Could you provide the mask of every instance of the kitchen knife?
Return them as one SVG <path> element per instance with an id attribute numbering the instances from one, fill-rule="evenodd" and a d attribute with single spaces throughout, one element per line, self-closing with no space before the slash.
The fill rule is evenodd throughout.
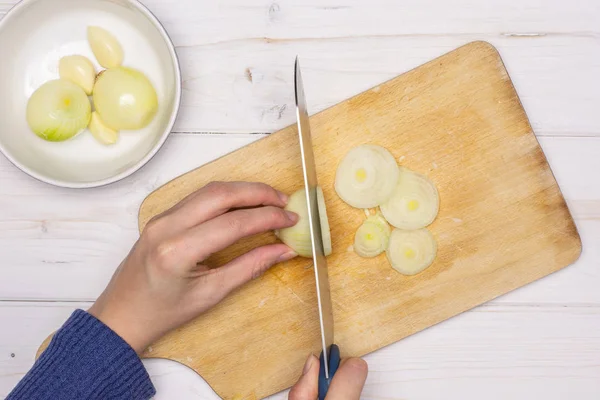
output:
<path id="1" fill-rule="evenodd" d="M 340 363 L 340 354 L 339 349 L 333 342 L 333 316 L 327 265 L 324 250 L 317 199 L 317 191 L 318 183 L 307 108 L 298 56 L 295 63 L 295 93 L 297 120 L 303 172 L 308 209 L 310 233 L 313 254 L 320 327 L 322 352 L 320 357 L 319 392 L 319 399 L 324 400 L 331 381 Z"/>

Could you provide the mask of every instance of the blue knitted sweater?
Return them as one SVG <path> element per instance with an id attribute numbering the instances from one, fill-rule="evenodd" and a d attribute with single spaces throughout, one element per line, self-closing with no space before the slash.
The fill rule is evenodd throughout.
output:
<path id="1" fill-rule="evenodd" d="M 26 375 L 9 395 L 7 400 L 42 400 L 109 399 L 113 400 L 148 399 L 155 395 L 155 390 L 140 359 L 133 349 L 119 336 L 96 318 L 81 310 L 76 310 L 63 326 L 57 331 L 49 346 Z"/>

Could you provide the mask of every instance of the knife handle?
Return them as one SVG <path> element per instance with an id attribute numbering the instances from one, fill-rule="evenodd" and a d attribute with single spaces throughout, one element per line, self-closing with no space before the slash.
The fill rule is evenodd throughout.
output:
<path id="1" fill-rule="evenodd" d="M 320 357 L 320 367 L 318 387 L 319 396 L 319 400 L 324 400 L 328 391 L 331 381 L 337 370 L 339 366 L 340 362 L 340 353 L 338 345 L 333 344 L 330 349 L 330 354 L 328 366 L 329 374 L 329 378 L 325 378 L 325 357 L 322 351 Z"/>

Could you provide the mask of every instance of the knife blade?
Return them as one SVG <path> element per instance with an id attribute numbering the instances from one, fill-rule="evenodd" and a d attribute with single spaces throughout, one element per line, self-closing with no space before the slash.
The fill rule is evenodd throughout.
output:
<path id="1" fill-rule="evenodd" d="M 322 356 L 324 360 L 324 377 L 329 381 L 334 372 L 330 370 L 330 353 L 333 343 L 333 316 L 329 282 L 327 262 L 325 257 L 317 199 L 317 192 L 318 182 L 308 114 L 298 56 L 295 63 L 295 93 L 297 120 L 304 181 L 307 199 L 310 233 L 313 255 L 314 268 L 316 283 L 316 290 L 318 302 L 319 318 L 321 333 Z"/>

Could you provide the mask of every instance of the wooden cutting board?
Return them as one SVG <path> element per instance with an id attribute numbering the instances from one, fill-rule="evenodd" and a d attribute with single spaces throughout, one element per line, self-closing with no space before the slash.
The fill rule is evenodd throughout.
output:
<path id="1" fill-rule="evenodd" d="M 335 339 L 344 356 L 362 356 L 574 263 L 582 249 L 576 227 L 500 57 L 490 44 L 476 41 L 311 117 L 311 123 L 318 175 L 325 194 L 330 219 L 334 253 L 328 258 L 335 323 Z M 319 328 L 312 261 L 299 259 L 275 267 L 261 278 L 244 287 L 213 310 L 150 346 L 143 356 L 173 359 L 194 369 L 225 399 L 259 399 L 293 385 L 309 352 L 319 353 Z M 428 175 L 439 188 L 441 203 L 439 218 L 429 227 L 438 241 L 439 253 L 433 265 L 418 276 L 406 277 L 394 272 L 383 255 L 373 259 L 363 259 L 347 249 L 366 214 L 343 203 L 332 189 L 336 166 L 348 149 L 367 142 L 387 147 L 402 165 Z M 302 187 L 301 165 L 296 126 L 291 126 L 176 179 L 151 194 L 140 207 L 140 231 L 151 217 L 169 208 L 191 192 L 214 180 L 263 181 L 288 194 Z M 276 240 L 271 233 L 244 240 L 209 260 L 216 267 L 248 250 Z M 311 80 L 309 70 L 304 80 Z"/>

